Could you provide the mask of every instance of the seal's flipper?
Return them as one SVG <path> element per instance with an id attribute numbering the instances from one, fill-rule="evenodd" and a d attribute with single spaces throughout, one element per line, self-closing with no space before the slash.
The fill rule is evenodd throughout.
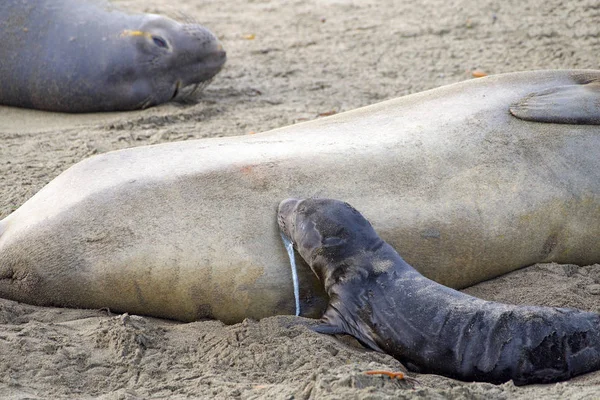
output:
<path id="1" fill-rule="evenodd" d="M 312 330 L 318 333 L 326 334 L 330 335 L 343 334 L 350 335 L 357 339 L 363 346 L 379 352 L 384 353 L 384 351 L 369 337 L 363 334 L 356 330 L 350 329 L 350 332 L 345 330 L 344 328 L 326 323 L 322 323 L 311 327 Z"/>
<path id="2" fill-rule="evenodd" d="M 342 317 L 334 307 L 329 306 L 322 318 L 320 324 L 311 327 L 312 330 L 319 333 L 331 335 L 340 334 L 347 334 L 352 336 L 355 338 L 364 346 L 378 352 L 385 353 L 374 341 L 374 334 L 370 328 L 356 320 L 348 320 Z"/>
<path id="3" fill-rule="evenodd" d="M 522 99 L 518 102 L 510 107 L 510 113 L 517 118 L 529 121 L 537 122 L 571 124 L 592 125 L 600 125 L 600 81 L 593 81 L 589 83 L 568 85 L 547 89 L 543 91 L 531 94 Z"/>
<path id="4" fill-rule="evenodd" d="M 331 325 L 323 322 L 317 325 L 312 326 L 311 329 L 315 332 L 323 334 L 331 335 L 340 334 L 349 334 L 344 329 L 340 327 L 335 325 Z"/>

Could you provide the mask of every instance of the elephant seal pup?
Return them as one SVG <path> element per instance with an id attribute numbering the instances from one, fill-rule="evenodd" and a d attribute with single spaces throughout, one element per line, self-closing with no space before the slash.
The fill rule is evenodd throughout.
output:
<path id="1" fill-rule="evenodd" d="M 348 333 L 372 349 L 390 354 L 416 372 L 437 374 L 466 381 L 504 382 L 512 379 L 516 385 L 553 382 L 568 379 L 576 375 L 600 369 L 600 315 L 573 309 L 508 305 L 479 299 L 446 287 L 426 278 L 405 262 L 393 248 L 379 237 L 368 221 L 348 203 L 330 199 L 287 199 L 279 205 L 278 221 L 283 234 L 293 242 L 298 252 L 322 282 L 330 299 L 329 307 L 314 330 L 324 333 Z"/>
<path id="2" fill-rule="evenodd" d="M 186 87 L 207 84 L 220 70 L 227 58 L 219 42 L 209 30 L 197 24 L 181 24 L 169 18 L 150 14 L 131 14 L 119 11 L 99 0 L 3 0 L 0 5 L 0 24 L 3 36 L 0 51 L 0 104 L 4 105 L 52 111 L 71 112 L 121 111 L 146 108 L 172 100 Z"/>
<path id="3" fill-rule="evenodd" d="M 534 263 L 552 261 L 586 265 L 600 262 L 600 126 L 530 122 L 512 116 L 510 107 L 551 88 L 573 87 L 573 92 L 588 92 L 585 82 L 600 78 L 600 71 L 538 71 L 488 77 L 452 85 L 262 134 L 171 143 L 116 151 L 89 158 L 68 169 L 0 223 L 0 296 L 32 304 L 100 308 L 184 320 L 213 317 L 229 323 L 295 312 L 291 273 L 274 216 L 280 198 L 313 196 L 343 198 L 360 208 L 387 242 L 399 249 L 406 260 L 428 278 L 458 289 Z M 301 315 L 319 317 L 328 301 L 321 284 L 307 268 L 299 267 Z M 570 95 L 570 102 L 553 101 L 544 113 L 558 123 L 578 106 L 578 97 Z M 600 109 L 587 110 L 592 117 Z"/>

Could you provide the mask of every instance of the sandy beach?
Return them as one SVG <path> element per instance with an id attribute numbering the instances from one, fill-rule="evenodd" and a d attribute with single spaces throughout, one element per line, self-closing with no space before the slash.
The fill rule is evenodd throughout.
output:
<path id="1" fill-rule="evenodd" d="M 228 63 L 212 84 L 196 97 L 137 112 L 73 115 L 0 107 L 0 219 L 8 215 L 64 170 L 88 156 L 118 149 L 174 141 L 250 134 L 325 116 L 401 96 L 473 78 L 474 72 L 489 74 L 538 69 L 597 68 L 600 51 L 600 6 L 593 0 L 566 2 L 555 0 L 504 1 L 428 0 L 417 1 L 369 0 L 242 1 L 124 0 L 112 2 L 130 11 L 192 16 L 218 35 L 228 53 Z M 511 382 L 500 385 L 461 382 L 433 375 L 408 374 L 416 381 L 364 375 L 367 370 L 406 371 L 394 358 L 364 349 L 352 338 L 321 336 L 305 327 L 312 321 L 284 315 L 227 326 L 216 320 L 181 323 L 128 314 L 116 315 L 107 310 L 80 310 L 38 307 L 0 299 L 0 398 L 22 399 L 63 398 L 141 399 L 146 398 L 259 399 L 532 399 L 600 399 L 600 372 L 587 374 L 563 383 L 517 387 Z M 600 266 L 538 264 L 465 290 L 481 298 L 513 303 L 573 307 L 600 312 Z"/>

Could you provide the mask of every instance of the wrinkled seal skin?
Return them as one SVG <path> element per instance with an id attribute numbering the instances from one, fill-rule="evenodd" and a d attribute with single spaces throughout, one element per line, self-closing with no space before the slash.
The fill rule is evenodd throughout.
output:
<path id="1" fill-rule="evenodd" d="M 386 241 L 397 248 L 409 263 L 430 279 L 454 288 L 464 287 L 534 263 L 551 261 L 587 265 L 600 261 L 600 126 L 529 122 L 511 115 L 510 107 L 527 98 L 516 113 L 530 112 L 540 119 L 539 113 L 569 115 L 564 109 L 577 105 L 578 96 L 569 95 L 569 101 L 560 101 L 561 88 L 587 92 L 586 80 L 600 79 L 600 71 L 537 71 L 495 76 L 452 85 L 262 134 L 171 143 L 111 152 L 89 158 L 68 169 L 0 223 L 0 296 L 32 304 L 101 308 L 189 321 L 200 318 L 216 318 L 229 323 L 279 314 L 294 314 L 295 306 L 290 268 L 274 216 L 280 198 L 313 196 L 343 198 L 360 209 Z M 320 317 L 328 301 L 321 284 L 308 269 L 299 266 L 301 315 Z M 546 99 L 551 106 L 534 108 L 535 93 L 555 88 L 557 99 Z"/>
<path id="2" fill-rule="evenodd" d="M 278 219 L 282 232 L 293 242 L 299 253 L 322 282 L 330 300 L 329 306 L 316 330 L 325 333 L 348 333 L 373 349 L 391 354 L 414 372 L 438 374 L 466 381 L 505 382 L 512 379 L 516 385 L 561 381 L 580 374 L 600 369 L 600 315 L 573 309 L 510 305 L 481 300 L 441 285 L 423 276 L 403 260 L 394 249 L 380 238 L 366 219 L 347 203 L 329 199 L 287 199 L 279 205 Z"/>
<path id="3" fill-rule="evenodd" d="M 115 9 L 106 3 L 98 0 L 3 0 L 0 4 L 0 25 L 2 32 L 0 51 L 0 104 L 4 105 L 60 112 L 85 112 L 129 110 L 145 108 L 170 101 L 185 87 L 198 84 L 207 84 L 219 71 L 227 58 L 219 42 L 209 30 L 197 24 L 181 24 L 169 18 L 150 14 L 129 14 Z"/>

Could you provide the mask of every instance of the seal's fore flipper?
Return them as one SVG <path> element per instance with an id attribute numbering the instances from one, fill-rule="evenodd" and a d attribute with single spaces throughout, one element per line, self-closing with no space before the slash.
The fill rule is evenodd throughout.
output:
<path id="1" fill-rule="evenodd" d="M 325 322 L 321 322 L 320 324 L 312 326 L 311 329 L 315 332 L 323 334 L 331 335 L 342 334 L 349 334 L 345 330 L 338 326 L 332 325 L 329 324 Z"/>
<path id="2" fill-rule="evenodd" d="M 375 342 L 373 338 L 374 334 L 370 328 L 363 324 L 359 325 L 357 320 L 352 320 L 350 321 L 345 318 L 342 318 L 339 312 L 334 307 L 329 306 L 321 319 L 321 323 L 310 328 L 315 332 L 329 335 L 342 334 L 347 334 L 352 336 L 355 338 L 364 346 L 378 352 L 385 353 Z"/>
<path id="3" fill-rule="evenodd" d="M 537 122 L 571 124 L 592 125 L 600 125 L 600 81 L 592 81 L 588 83 L 559 86 L 528 95 L 514 104 L 510 106 L 510 113 L 517 118 L 529 121 Z"/>

